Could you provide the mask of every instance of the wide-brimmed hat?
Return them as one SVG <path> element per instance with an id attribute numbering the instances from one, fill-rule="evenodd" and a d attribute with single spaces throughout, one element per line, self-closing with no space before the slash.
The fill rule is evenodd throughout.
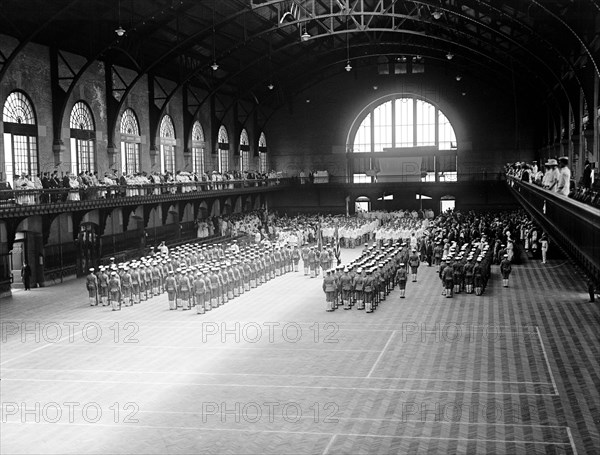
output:
<path id="1" fill-rule="evenodd" d="M 552 166 L 552 165 L 556 166 L 558 165 L 557 160 L 553 159 L 549 159 L 545 164 L 547 166 Z"/>

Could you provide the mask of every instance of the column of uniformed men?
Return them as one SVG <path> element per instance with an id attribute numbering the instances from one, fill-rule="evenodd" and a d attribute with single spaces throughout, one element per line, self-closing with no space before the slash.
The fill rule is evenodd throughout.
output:
<path id="1" fill-rule="evenodd" d="M 484 239 L 479 242 L 464 243 L 459 250 L 455 243 L 450 246 L 447 255 L 443 256 L 439 262 L 437 271 L 442 282 L 442 294 L 451 299 L 454 295 L 464 291 L 468 294 L 474 293 L 479 296 L 483 295 L 491 275 L 491 266 L 493 262 L 493 253 L 488 242 Z M 506 285 L 508 285 L 508 276 L 506 279 Z"/>
<path id="2" fill-rule="evenodd" d="M 170 310 L 189 310 L 195 307 L 198 315 L 220 306 L 248 291 L 276 277 L 292 271 L 298 271 L 300 254 L 297 248 L 278 246 L 253 245 L 240 247 L 234 240 L 225 244 L 205 245 L 189 244 L 175 248 L 168 254 L 154 254 L 137 260 L 116 264 L 113 257 L 109 265 L 99 267 L 97 271 L 92 267 L 86 281 L 91 306 L 111 306 L 113 311 L 118 311 L 123 306 L 132 306 L 166 293 Z"/>
<path id="3" fill-rule="evenodd" d="M 347 311 L 355 305 L 358 310 L 364 310 L 368 313 L 372 313 L 398 284 L 400 298 L 405 298 L 406 284 L 410 274 L 411 282 L 417 282 L 418 269 L 421 261 L 416 249 L 409 247 L 407 243 L 390 243 L 382 247 L 370 246 L 366 244 L 360 257 L 347 265 L 339 265 L 325 271 L 322 287 L 326 297 L 326 311 L 333 311 L 341 306 Z M 463 244 L 459 250 L 455 242 L 450 245 L 446 256 L 441 256 L 441 242 L 438 242 L 432 259 L 437 267 L 437 271 L 442 282 L 442 294 L 449 298 L 456 294 L 464 291 L 468 294 L 474 293 L 479 296 L 483 294 L 490 278 L 493 253 L 488 242 L 484 239 L 476 242 Z M 510 263 L 506 256 L 500 266 L 500 271 L 503 277 L 503 286 L 508 286 L 508 278 L 511 272 Z"/>
<path id="4" fill-rule="evenodd" d="M 415 282 L 417 278 L 417 272 L 420 262 L 415 250 L 409 251 L 407 244 L 398 242 L 394 244 L 390 242 L 382 247 L 365 245 L 360 257 L 346 265 L 338 265 L 334 268 L 327 269 L 323 281 L 323 290 L 326 296 L 326 311 L 333 311 L 341 306 L 346 310 L 350 310 L 354 305 L 359 310 L 364 310 L 368 313 L 375 311 L 380 303 L 384 301 L 397 283 L 401 289 L 400 296 L 404 298 L 404 290 L 406 286 L 407 271 L 406 265 L 411 263 L 411 272 Z M 416 257 L 416 261 L 410 261 Z"/>

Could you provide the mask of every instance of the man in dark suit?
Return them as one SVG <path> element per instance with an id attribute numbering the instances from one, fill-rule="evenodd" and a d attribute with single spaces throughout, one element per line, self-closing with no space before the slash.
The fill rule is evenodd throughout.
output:
<path id="1" fill-rule="evenodd" d="M 30 266 L 28 264 L 24 263 L 21 270 L 21 275 L 22 281 L 24 285 L 25 290 L 30 290 L 30 286 L 31 270 Z"/>
<path id="2" fill-rule="evenodd" d="M 51 178 L 50 179 L 50 188 L 55 191 L 53 191 L 51 195 L 51 202 L 55 202 L 59 199 L 59 195 L 58 190 L 61 186 L 61 182 L 58 176 L 58 171 L 54 171 Z"/>
<path id="3" fill-rule="evenodd" d="M 49 174 L 48 172 L 44 172 L 41 179 L 42 187 L 44 191 L 41 198 L 41 201 L 45 203 L 49 202 L 49 196 L 47 190 L 50 189 L 50 181 Z"/>

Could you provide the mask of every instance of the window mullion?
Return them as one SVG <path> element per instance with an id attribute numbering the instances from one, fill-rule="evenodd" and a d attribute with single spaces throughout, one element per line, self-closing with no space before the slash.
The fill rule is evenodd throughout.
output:
<path id="1" fill-rule="evenodd" d="M 418 123 L 417 110 L 417 100 L 414 98 L 412 98 L 413 118 L 412 126 L 413 130 L 413 146 L 416 147 L 417 145 L 417 133 L 418 129 L 417 127 Z"/>
<path id="2" fill-rule="evenodd" d="M 397 100 L 398 99 L 394 98 L 391 100 L 392 106 L 392 119 L 391 123 L 392 135 L 392 140 L 391 142 L 392 148 L 396 147 L 396 104 Z"/>

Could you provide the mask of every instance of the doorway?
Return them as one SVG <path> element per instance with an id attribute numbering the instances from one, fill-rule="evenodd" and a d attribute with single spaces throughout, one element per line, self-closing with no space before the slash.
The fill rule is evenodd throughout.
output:
<path id="1" fill-rule="evenodd" d="M 357 214 L 360 213 L 365 213 L 370 211 L 371 207 L 371 202 L 369 198 L 364 196 L 359 196 L 355 201 L 355 211 Z"/>
<path id="2" fill-rule="evenodd" d="M 25 289 L 20 278 L 23 264 L 26 263 L 27 251 L 26 237 L 24 232 L 18 232 L 15 234 L 15 238 L 10 258 L 11 262 L 12 285 L 12 289 Z"/>
<path id="3" fill-rule="evenodd" d="M 455 207 L 455 201 L 456 203 L 454 196 L 447 195 L 440 198 L 440 212 L 443 213 L 447 212 L 449 210 L 454 211 Z"/>

